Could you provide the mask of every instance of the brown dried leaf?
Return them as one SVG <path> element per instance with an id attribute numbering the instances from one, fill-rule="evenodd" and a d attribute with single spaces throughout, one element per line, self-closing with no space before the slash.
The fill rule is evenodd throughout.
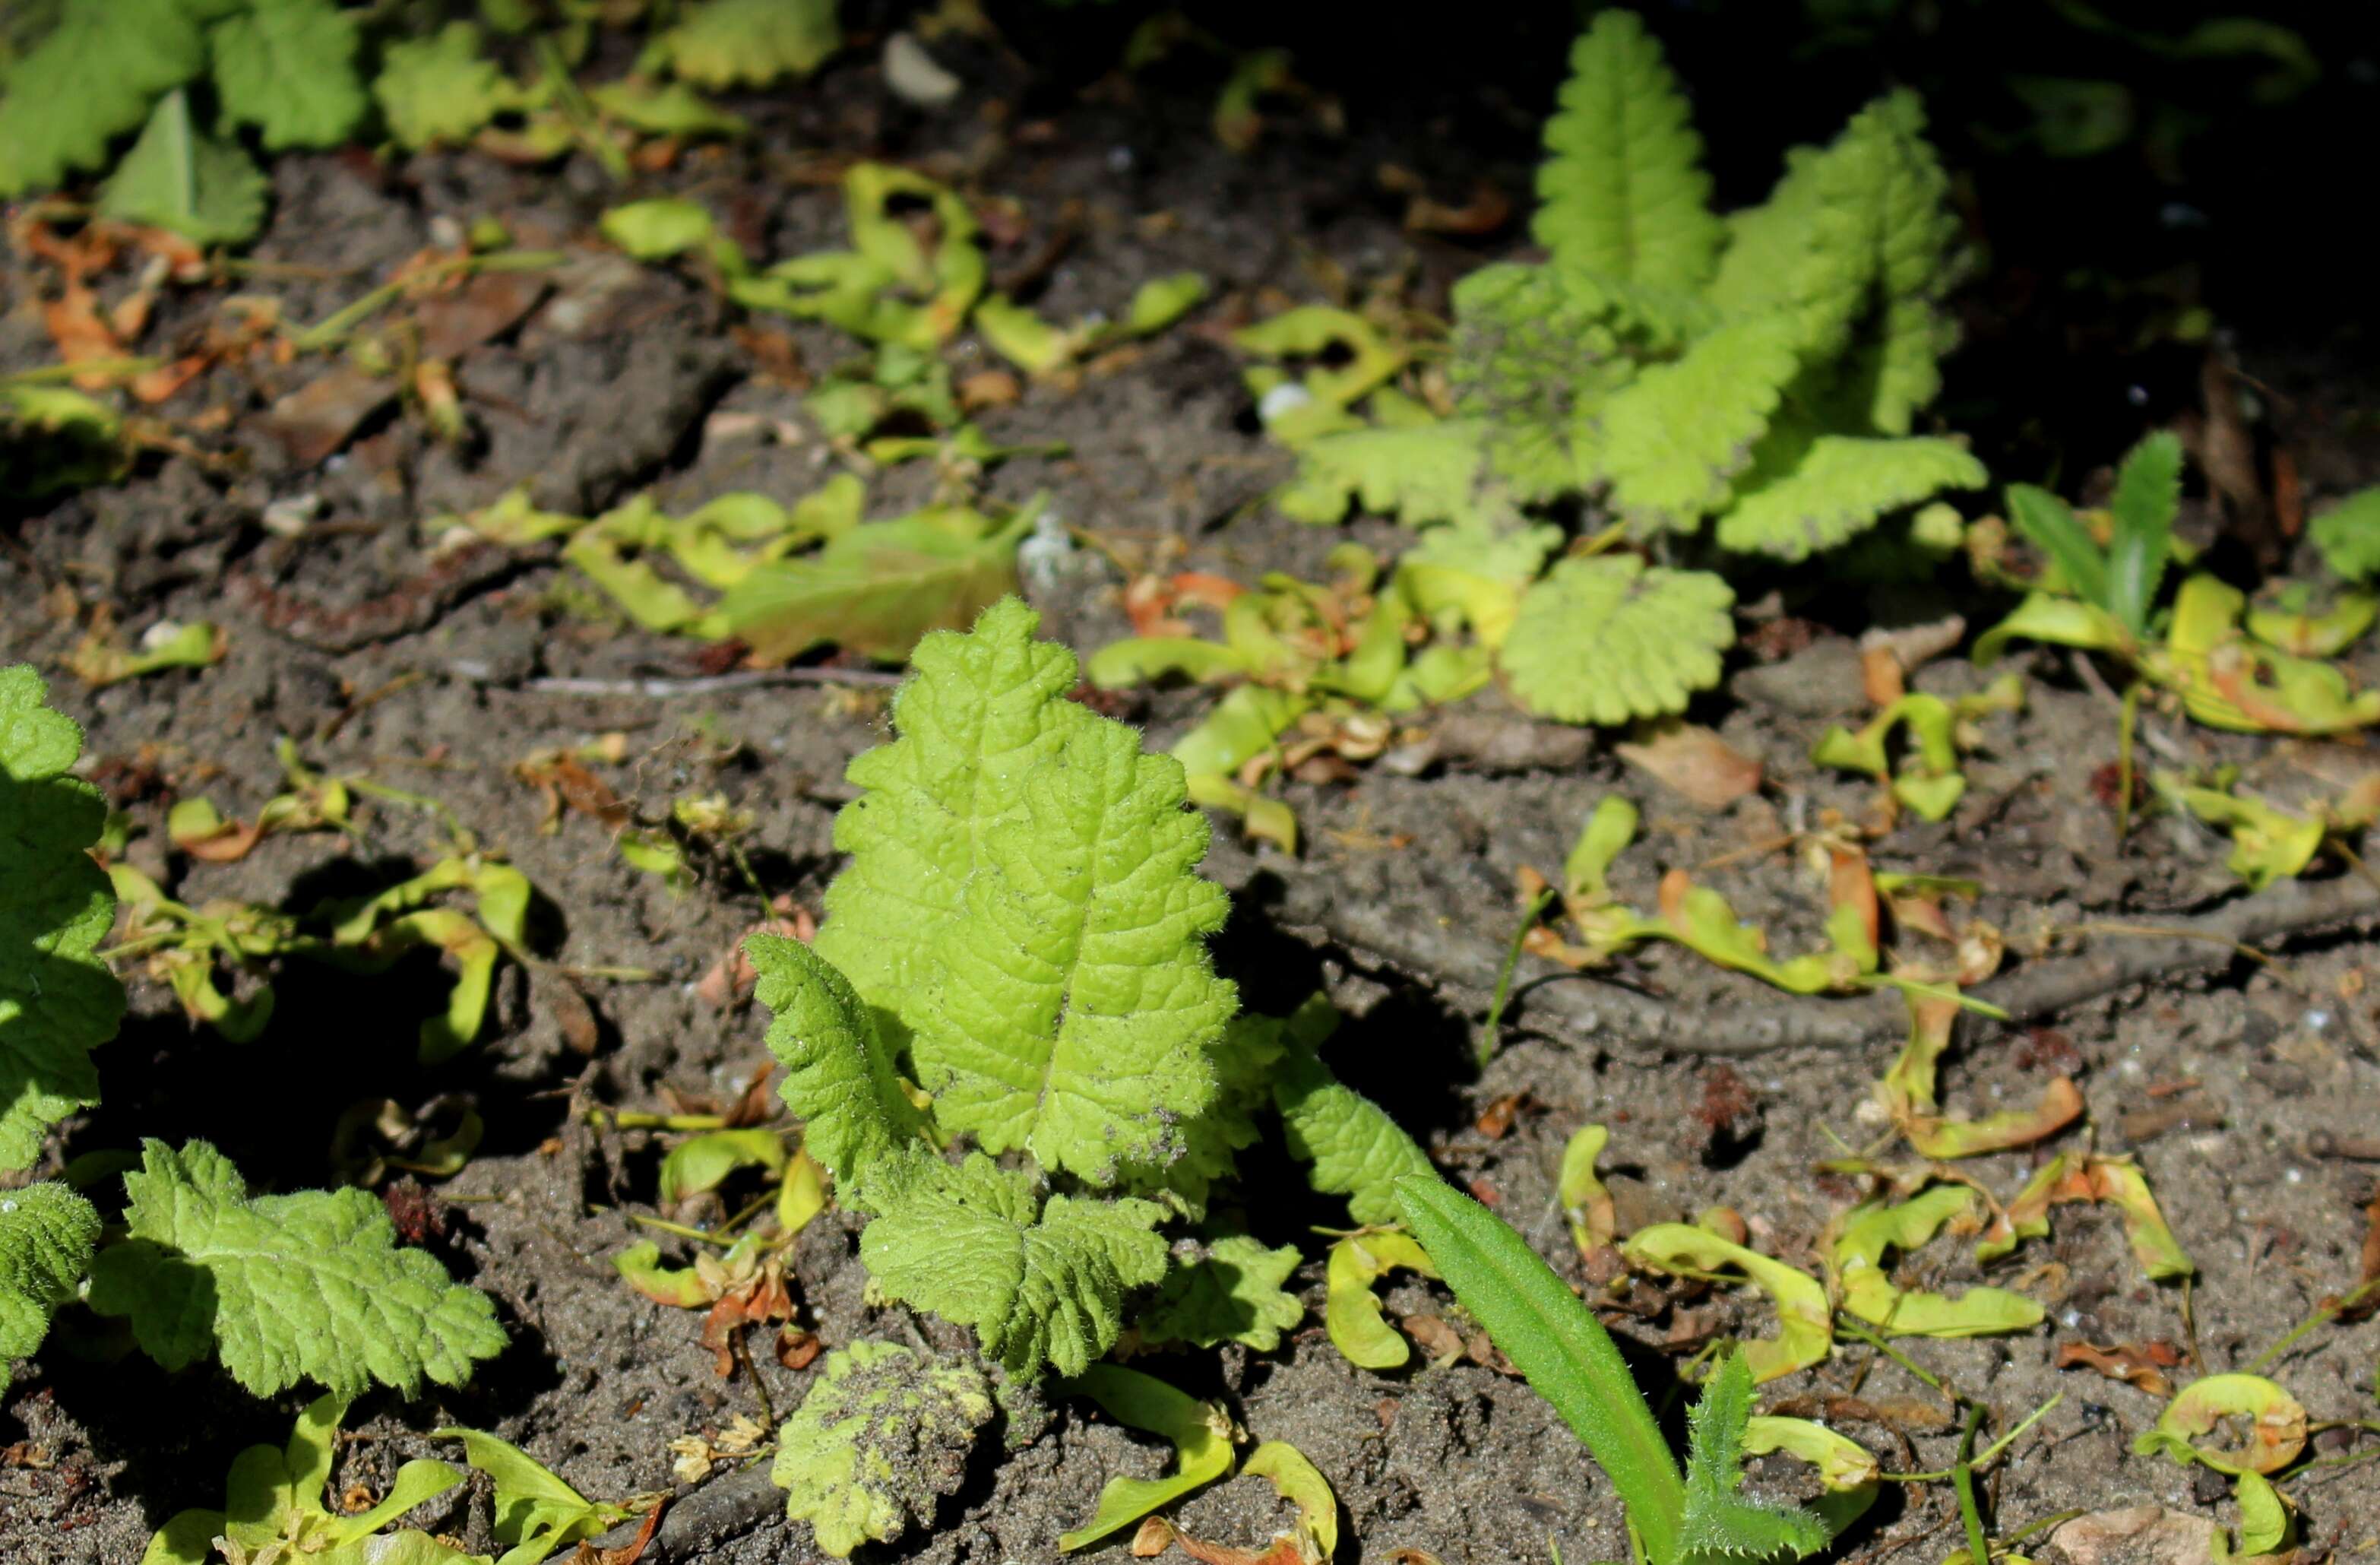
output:
<path id="1" fill-rule="evenodd" d="M 2056 1368 L 2087 1367 L 2111 1379 L 2122 1381 L 2160 1399 L 2172 1395 L 2172 1384 L 2162 1370 L 2179 1365 L 2181 1354 L 2171 1343 L 2157 1341 L 2145 1344 L 2121 1343 L 2104 1348 L 2080 1341 L 2059 1344 L 2055 1363 Z"/>
<path id="2" fill-rule="evenodd" d="M 1702 811 L 1716 813 L 1760 788 L 1763 773 L 1762 764 L 1731 748 L 1711 729 L 1672 719 L 1657 727 L 1644 741 L 1615 746 L 1621 757 L 1645 771 Z"/>

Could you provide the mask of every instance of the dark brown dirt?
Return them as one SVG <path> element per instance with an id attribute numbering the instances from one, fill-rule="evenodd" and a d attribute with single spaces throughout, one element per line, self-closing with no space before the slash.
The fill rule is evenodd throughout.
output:
<path id="1" fill-rule="evenodd" d="M 764 380 L 698 281 L 624 263 L 589 243 L 594 216 L 624 194 L 586 165 L 524 172 L 464 153 L 374 167 L 346 156 L 280 159 L 278 222 L 256 259 L 339 276 L 267 269 L 249 287 L 314 321 L 451 226 L 490 212 L 571 255 L 524 322 L 462 358 L 458 375 L 480 435 L 456 451 L 392 408 L 327 461 L 293 466 L 263 415 L 323 366 L 210 374 L 158 413 L 183 424 L 225 410 L 225 461 L 153 457 L 133 481 L 25 516 L 0 567 L 0 661 L 55 665 L 80 632 L 56 607 L 108 605 L 133 637 L 160 617 L 215 619 L 230 641 L 223 664 L 91 691 L 52 675 L 102 776 L 152 770 L 129 857 L 185 901 L 234 898 L 295 909 L 399 876 L 443 850 L 434 817 L 367 800 L 357 835 L 274 838 L 237 866 L 191 864 L 161 846 L 171 798 L 201 793 L 245 815 L 279 788 L 273 742 L 289 734 L 315 766 L 432 796 L 539 888 L 540 953 L 565 969 L 650 968 L 650 982 L 579 981 L 598 1021 L 590 1055 L 551 977 L 505 969 L 488 1039 L 443 1068 L 412 1063 L 413 1025 L 442 996 L 425 963 L 366 980 L 291 965 L 274 1027 L 246 1047 L 188 1025 L 161 985 L 135 982 L 133 1017 L 103 1057 L 104 1108 L 66 1129 L 60 1157 L 154 1136 L 214 1138 L 261 1186 L 321 1183 L 334 1120 L 357 1100 L 463 1094 L 486 1117 L 489 1141 L 442 1196 L 446 1262 L 496 1297 L 516 1345 L 466 1390 L 359 1405 L 342 1477 L 382 1481 L 443 1422 L 493 1428 L 604 1498 L 670 1487 L 670 1439 L 798 1403 L 808 1373 L 717 1375 L 696 1314 L 662 1308 L 622 1287 L 609 1263 L 650 1204 L 658 1140 L 592 1129 L 584 1109 L 735 1098 L 763 1062 L 760 1013 L 708 1004 L 695 986 L 762 911 L 731 865 L 709 862 L 683 896 L 623 862 L 601 824 L 576 814 L 542 832 L 540 800 L 508 773 L 528 752 L 625 732 L 632 760 L 605 776 L 645 814 L 712 788 L 756 813 L 752 861 L 766 891 L 816 907 L 847 758 L 880 738 L 881 691 L 768 687 L 683 700 L 552 693 L 534 678 L 691 676 L 698 649 L 569 613 L 564 571 L 536 551 L 439 567 L 419 524 L 531 480 L 541 503 L 592 511 L 648 485 L 673 509 L 735 488 L 801 496 L 832 468 L 792 392 Z M 1894 1044 L 1737 1060 L 1745 1106 L 1718 1141 L 1698 1119 L 1712 1065 L 1572 1029 L 1524 987 L 1505 1048 L 1482 1073 L 1469 1064 L 1480 990 L 1400 970 L 1317 911 L 1356 904 L 1453 932 L 1470 966 L 1512 929 L 1519 869 L 1552 872 L 1596 799 L 1624 789 L 1646 813 L 1615 886 L 1645 907 L 1663 869 L 1695 865 L 1788 952 L 1816 936 L 1825 885 L 1775 838 L 1867 807 L 1865 785 L 1809 765 L 1809 745 L 1858 692 L 1840 639 L 1740 676 L 1695 714 L 1768 768 L 1761 795 L 1703 815 L 1596 744 L 1559 769 L 1468 767 L 1290 789 L 1308 843 L 1301 862 L 1220 843 L 1214 866 L 1242 895 L 1219 955 L 1255 1004 L 1283 1008 L 1322 985 L 1350 1014 L 1330 1055 L 1568 1271 L 1579 1266 L 1553 1200 L 1560 1147 L 1582 1122 L 1607 1122 L 1626 1225 L 1732 1205 L 1771 1253 L 1804 1263 L 1848 1192 L 1812 1166 L 1874 1134 L 1858 1112 Z M 2275 959 L 2123 991 L 2054 1019 L 2084 1087 L 2098 1150 L 2135 1153 L 2202 1277 L 2192 1295 L 2143 1282 L 2112 1215 L 2073 1208 L 1991 1277 L 2043 1299 L 2052 1322 L 2029 1337 L 1902 1344 L 1911 1358 L 2013 1418 L 2064 1394 L 1996 1478 L 2000 1531 L 2057 1511 L 2149 1501 L 2227 1517 L 2173 1461 L 2129 1452 L 2157 1404 L 2129 1387 L 2050 1367 L 2058 1342 L 2192 1341 L 2208 1372 L 2239 1366 L 2353 1278 L 2370 1173 L 2307 1152 L 2315 1132 L 2380 1124 L 2380 1020 L 2365 986 L 2380 944 L 2336 931 Z M 670 179 L 784 256 L 840 238 L 840 195 L 785 177 L 795 149 L 939 157 L 1043 221 L 1079 199 L 1086 235 L 1037 302 L 1058 318 L 1122 305 L 1141 279 L 1195 266 L 1231 290 L 1314 295 L 1310 256 L 1372 278 L 1414 257 L 1425 300 L 1471 257 L 1402 237 L 1369 171 L 1390 157 L 1460 193 L 1477 168 L 1426 129 L 1357 129 L 1348 143 L 1293 127 L 1249 161 L 1216 149 L 1189 109 L 1066 108 L 1030 147 L 895 107 L 855 64 L 742 151 L 697 157 Z M 1533 1393 L 1475 1364 L 1376 1375 L 1350 1368 L 1322 1335 L 1320 1205 L 1257 1215 L 1258 1232 L 1304 1244 L 1309 1321 L 1278 1354 L 1183 1355 L 1150 1366 L 1227 1406 L 1253 1437 L 1293 1440 L 1336 1486 L 1354 1562 L 1415 1546 L 1453 1562 L 1626 1558 L 1616 1497 Z M 2090 776 L 2116 753 L 2115 711 L 2058 657 L 2037 657 L 2023 714 L 1989 719 L 1964 806 L 1940 827 L 1908 820 L 1874 848 L 1878 866 L 1975 876 L 2020 961 L 2072 926 L 2201 911 L 2235 893 L 2218 838 L 2161 815 L 2120 845 Z M 988 484 L 1006 500 L 1048 489 L 1061 516 L 1130 552 L 1179 543 L 1192 569 L 1313 571 L 1336 538 L 1251 506 L 1290 464 L 1251 433 L 1233 360 L 1194 329 L 1173 330 L 1127 370 L 986 418 L 993 440 L 1065 440 L 1070 458 L 1011 461 Z M 119 1565 L 176 1509 L 216 1501 L 228 1452 L 283 1434 L 301 1395 L 261 1406 L 211 1369 L 168 1377 L 73 1311 L 0 1405 L 0 1558 L 32 1565 Z M 1159 1470 L 1154 1444 L 1065 1403 L 1038 1442 L 978 1472 L 934 1534 L 899 1552 L 919 1561 L 1046 1559 L 1110 1476 Z M 1661 947 L 1606 975 L 1681 1031 L 1734 1027 L 1779 997 Z M 851 1225 L 830 1214 L 802 1237 L 795 1266 L 803 1319 L 832 1344 L 906 1327 L 864 1301 Z M 2314 1332 L 2274 1370 L 2319 1420 L 2370 1420 L 2376 1327 Z M 2334 411 L 2308 470 L 2332 492 L 2372 475 L 2372 388 L 2276 353 L 2270 379 Z M 814 1540 L 748 1478 L 720 1478 L 699 1558 L 730 1565 L 815 1558 Z M 1979 1113 L 2038 1092 L 2042 1037 L 1984 1026 L 1969 1033 L 1946 1079 L 1951 1107 Z M 2380 1510 L 2380 1468 L 2322 1471 L 2296 1485 L 2309 1540 L 2353 1557 Z M 1123 630 L 1115 569 L 1087 550 L 1039 601 L 1048 632 L 1091 648 Z M 1946 1486 L 1888 1494 L 1850 1550 L 1934 1559 L 1958 1542 Z M 2168 765 L 2232 761 L 2277 777 L 2323 764 L 2314 749 L 2226 737 L 2153 713 L 2149 743 Z M 1268 1486 L 1242 1478 L 1178 1508 L 1190 1533 L 1253 1545 L 1284 1521 Z M 1900 1368 L 1849 1342 L 1770 1394 L 1928 1395 Z M 1841 627 L 1926 618 L 1937 603 L 1837 593 L 1793 605 Z M 16 256 L 0 369 L 43 361 L 29 260 Z M 1943 1467 L 1953 1437 L 1853 1427 L 1898 1469 Z M 1726 1290 L 1706 1301 L 1713 1331 L 1768 1330 L 1757 1296 Z M 913 467 L 871 481 L 871 515 L 919 501 L 931 476 Z M 1982 1275 L 1948 1242 L 1923 1253 L 1915 1281 L 1958 1287 Z M 417 1519 L 488 1547 L 482 1494 Z M 2210 1108 L 2179 1125 L 2133 1117 L 2187 1081 Z M 1199 710 L 1196 697 L 1160 694 L 1141 715 L 1166 742 Z M 266 507 L 306 498 L 320 520 L 293 540 L 262 530 Z M 1472 1127 L 1487 1104 L 1525 1093 L 1514 1130 L 1492 1141 Z M 794 333 L 813 371 L 850 351 L 830 332 Z M 219 295 L 171 300 L 165 335 L 202 323 Z M 2006 1196 L 2029 1172 L 2012 1155 L 1974 1169 Z M 1430 1286 L 1402 1283 L 1392 1312 L 1448 1309 Z M 1940 663 L 1919 683 L 1964 691 L 1974 672 Z M 1667 1327 L 1627 1327 L 1654 1370 Z M 1491 693 L 1461 718 L 1519 727 Z"/>

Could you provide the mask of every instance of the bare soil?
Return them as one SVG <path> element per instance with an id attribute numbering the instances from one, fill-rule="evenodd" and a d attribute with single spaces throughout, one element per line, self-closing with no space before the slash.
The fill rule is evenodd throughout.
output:
<path id="1" fill-rule="evenodd" d="M 660 1140 L 595 1128 L 587 1109 L 732 1102 L 763 1065 L 763 1013 L 697 992 L 762 909 L 732 863 L 704 860 L 683 894 L 625 863 L 600 822 L 545 811 L 510 769 L 530 752 L 625 732 L 633 759 L 605 776 L 648 817 L 685 791 L 719 789 L 757 816 L 750 860 L 765 891 L 813 909 L 835 865 L 829 832 L 849 757 L 884 737 L 880 687 L 766 687 L 678 697 L 558 694 L 537 679 L 695 678 L 700 649 L 572 613 L 556 561 L 537 550 L 437 565 L 419 523 L 532 481 L 540 502 L 591 512 L 647 486 L 671 509 L 740 488 L 796 499 L 833 471 L 832 455 L 698 281 L 623 263 L 591 240 L 596 215 L 625 194 L 588 165 L 524 170 L 466 154 L 279 159 L 277 218 L 242 289 L 318 320 L 445 230 L 486 213 L 569 253 L 519 321 L 459 361 L 476 437 L 455 449 L 392 405 L 328 458 L 293 462 L 269 424 L 273 400 L 325 372 L 321 360 L 213 371 L 156 413 L 199 435 L 125 483 L 23 515 L 0 559 L 0 661 L 55 665 L 100 604 L 134 637 L 160 618 L 216 620 L 229 638 L 222 664 L 91 691 L 55 672 L 53 695 L 87 727 L 89 766 L 142 827 L 129 857 L 183 901 L 237 899 L 296 910 L 399 878 L 443 850 L 432 815 L 367 800 L 358 834 L 275 837 L 237 865 L 195 864 L 164 847 L 165 808 L 196 793 L 245 816 L 280 788 L 273 741 L 290 735 L 314 766 L 432 796 L 538 887 L 540 952 L 560 968 L 650 968 L 652 982 L 581 981 L 593 1036 L 553 975 L 504 967 L 487 1038 L 444 1066 L 414 1063 L 414 1026 L 443 996 L 428 959 L 369 979 L 289 963 L 267 1034 L 231 1045 L 145 980 L 103 1062 L 104 1107 L 66 1128 L 56 1155 L 207 1135 L 262 1189 L 322 1183 L 334 1121 L 358 1100 L 462 1098 L 485 1118 L 486 1143 L 434 1196 L 445 1232 L 424 1242 L 497 1300 L 515 1346 L 466 1389 L 359 1403 L 339 1477 L 378 1484 L 449 1422 L 495 1429 L 594 1497 L 672 1489 L 670 1440 L 797 1405 L 809 1376 L 768 1361 L 722 1377 L 694 1313 L 661 1307 L 622 1286 L 609 1262 L 650 1207 Z M 1767 768 L 1760 794 L 1706 815 L 1591 742 L 1537 729 L 1490 693 L 1444 719 L 1493 728 L 1485 760 L 1289 789 L 1305 830 L 1299 859 L 1219 838 L 1212 868 L 1240 894 L 1219 959 L 1260 1008 L 1326 988 L 1349 1015 L 1328 1055 L 1572 1276 L 1580 1267 L 1553 1196 L 1560 1147 L 1581 1123 L 1606 1122 L 1624 1226 L 1732 1206 L 1769 1253 L 1806 1264 L 1852 1188 L 1813 1168 L 1873 1134 L 1855 1114 L 1895 1047 L 1891 1013 L 1851 1046 L 1698 1058 L 1697 1037 L 1736 1035 L 1790 1000 L 1663 947 L 1597 977 L 1524 982 L 1500 1054 L 1477 1070 L 1471 1050 L 1524 865 L 1551 874 L 1595 800 L 1625 789 L 1646 811 L 1617 889 L 1645 907 L 1663 869 L 1694 866 L 1788 951 L 1817 935 L 1824 879 L 1777 842 L 1833 811 L 1864 813 L 1866 785 L 1809 764 L 1810 744 L 1861 700 L 1849 631 L 1934 617 L 1943 595 L 1794 580 L 1769 609 L 1811 622 L 1807 649 L 1742 668 L 1694 714 Z M 2143 1282 L 2112 1212 L 2074 1207 L 1988 1277 L 2044 1300 L 2051 1322 L 2025 1337 L 1900 1344 L 1908 1358 L 2013 1418 L 2063 1394 L 1991 1482 L 2001 1532 L 2051 1513 L 2148 1501 L 2230 1519 L 2224 1490 L 2130 1446 L 2159 1404 L 2131 1387 L 2052 1365 L 2061 1342 L 2175 1342 L 2211 1372 L 2240 1366 L 2355 1278 L 2371 1171 L 2309 1150 L 2316 1133 L 2380 1128 L 2379 944 L 2353 924 L 2249 960 L 2121 989 L 2028 1027 L 1966 1029 L 1945 1085 L 1961 1112 L 2030 1101 L 2058 1068 L 2082 1080 L 2096 1149 L 2135 1154 L 2200 1275 L 2192 1291 Z M 903 156 L 1023 202 L 1041 236 L 1076 202 L 1081 235 L 1036 302 L 1055 318 L 1121 307 L 1142 280 L 1191 266 L 1229 294 L 1314 298 L 1328 267 L 1367 280 L 1410 263 L 1426 302 L 1480 251 L 1403 235 L 1371 171 L 1395 160 L 1457 200 L 1478 173 L 1525 190 L 1527 124 L 1468 142 L 1422 114 L 1354 122 L 1343 141 L 1295 121 L 1250 159 L 1217 148 L 1192 101 L 1051 104 L 1030 138 L 898 105 L 858 62 L 794 101 L 757 104 L 766 134 L 644 182 L 707 201 L 759 253 L 779 257 L 840 239 L 839 192 L 796 175 L 820 153 Z M 1148 1366 L 1226 1405 L 1254 1437 L 1294 1441 L 1337 1488 L 1354 1563 L 1418 1547 L 1451 1562 L 1627 1558 L 1616 1496 L 1523 1384 L 1470 1362 L 1375 1375 L 1346 1364 L 1321 1331 L 1323 1203 L 1264 1201 L 1246 1214 L 1259 1235 L 1305 1246 L 1308 1322 L 1276 1353 L 1176 1354 Z M 1002 465 L 987 487 L 1010 501 L 1041 490 L 1120 556 L 1235 575 L 1314 570 L 1339 533 L 1286 522 L 1257 503 L 1291 460 L 1255 434 L 1233 358 L 1193 321 L 1120 371 L 985 417 L 994 441 L 1065 441 L 1072 455 Z M 2020 969 L 2060 930 L 2185 917 L 2238 896 L 2219 838 L 2161 816 L 2120 842 L 2093 775 L 2117 756 L 2115 707 L 2062 657 L 2038 657 L 2023 713 L 1990 718 L 1965 803 L 1941 826 L 1907 819 L 1872 849 L 1877 866 L 1974 876 Z M 284 1434 L 302 1395 L 260 1404 L 210 1367 L 168 1376 L 73 1311 L 0 1403 L 0 1557 L 31 1565 L 126 1565 L 176 1510 L 217 1502 L 229 1452 Z M 1063 1400 L 1040 1438 L 978 1469 L 932 1534 L 884 1553 L 919 1561 L 1046 1559 L 1111 1475 L 1159 1472 L 1162 1448 Z M 2247 341 L 2244 361 L 2288 402 L 2309 484 L 2333 493 L 2380 471 L 2373 383 L 2329 355 Z M 713 1478 L 663 1534 L 667 1557 L 738 1565 L 816 1559 L 812 1538 L 753 1474 Z M 852 1224 L 831 1213 L 803 1235 L 793 1267 L 803 1319 L 831 1345 L 908 1327 L 865 1301 Z M 2319 1420 L 2371 1420 L 2377 1326 L 2314 1331 L 2273 1369 Z M 1712 1336 L 1769 1329 L 1757 1294 L 1694 1292 L 1619 1328 L 1654 1384 Z M 1937 1559 L 1961 1541 L 1946 1485 L 1889 1491 L 1843 1557 Z M 2305 1539 L 2347 1559 L 2373 1547 L 2380 1468 L 2364 1462 L 2299 1480 Z M 2264 782 L 2318 774 L 2325 748 L 2229 738 L 2154 713 L 2145 721 L 2160 764 L 2239 763 Z M 1048 630 L 1087 651 L 1125 630 L 1116 563 L 1087 549 L 1039 603 Z M 1903 1368 L 1848 1340 L 1768 1396 L 1940 1406 Z M 1254 1545 L 1285 1517 L 1261 1480 L 1238 1479 L 1178 1508 L 1191 1534 Z M 1945 1467 L 1956 1429 L 1918 1417 L 1849 1428 L 1900 1472 Z M 47 361 L 33 261 L 11 255 L 0 369 Z M 1950 1242 L 1925 1250 L 1907 1281 L 1953 1290 L 1986 1276 Z M 487 1548 L 486 1496 L 465 1488 L 422 1521 Z M 1161 744 L 1201 710 L 1196 695 L 1161 692 L 1133 712 Z M 931 475 L 912 467 L 870 481 L 871 515 L 922 500 Z M 1435 932 L 1436 966 L 1351 937 L 1387 925 Z M 200 329 L 221 294 L 169 296 L 164 336 Z M 1580 1031 L 1578 996 L 1665 1027 Z M 310 496 L 317 520 L 294 538 L 263 528 L 267 507 Z M 853 351 L 829 331 L 791 333 L 814 373 Z M 1393 1287 L 1391 1314 L 1451 1310 L 1431 1285 Z M 1973 1170 L 2011 1195 L 2034 1160 L 2010 1154 Z M 1923 671 L 1925 688 L 1968 690 L 1979 676 L 1953 659 Z M 1510 1131 L 1483 1133 L 1482 1111 L 1517 1094 Z M 2316 1441 L 2325 1456 L 2369 1449 L 2346 1429 Z M 1798 1469 L 1764 1461 L 1758 1482 L 1791 1487 Z"/>

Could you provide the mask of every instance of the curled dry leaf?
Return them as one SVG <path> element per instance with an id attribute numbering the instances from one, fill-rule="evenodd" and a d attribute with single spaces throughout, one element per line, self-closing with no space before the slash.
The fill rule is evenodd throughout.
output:
<path id="1" fill-rule="evenodd" d="M 2073 1518 L 2058 1526 L 2047 1540 L 2073 1565 L 2212 1565 L 2222 1532 L 2214 1521 L 2149 1505 Z"/>
<path id="2" fill-rule="evenodd" d="M 2055 1363 L 2056 1368 L 2087 1367 L 2111 1379 L 2121 1380 L 2152 1396 L 2166 1398 L 2172 1394 L 2172 1385 L 2163 1371 L 2178 1366 L 2182 1356 L 2172 1343 L 2160 1340 L 2143 1344 L 2121 1343 L 2103 1348 L 2082 1341 L 2060 1343 Z"/>

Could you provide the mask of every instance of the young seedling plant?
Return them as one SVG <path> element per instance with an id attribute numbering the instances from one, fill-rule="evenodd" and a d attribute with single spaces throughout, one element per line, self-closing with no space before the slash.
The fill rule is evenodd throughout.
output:
<path id="1" fill-rule="evenodd" d="M 1410 1175 L 1395 1181 L 1397 1207 L 1460 1302 L 1580 1438 L 1622 1498 L 1635 1555 L 1647 1565 L 1700 1565 L 1805 1557 L 1826 1547 L 1857 1512 L 1835 1518 L 1747 1499 L 1737 1493 L 1752 1404 L 1753 1375 L 1741 1351 L 1730 1351 L 1713 1372 L 1690 1413 L 1688 1459 L 1682 1472 L 1615 1342 L 1591 1311 L 1512 1228 L 1475 1202 L 1432 1176 Z"/>

